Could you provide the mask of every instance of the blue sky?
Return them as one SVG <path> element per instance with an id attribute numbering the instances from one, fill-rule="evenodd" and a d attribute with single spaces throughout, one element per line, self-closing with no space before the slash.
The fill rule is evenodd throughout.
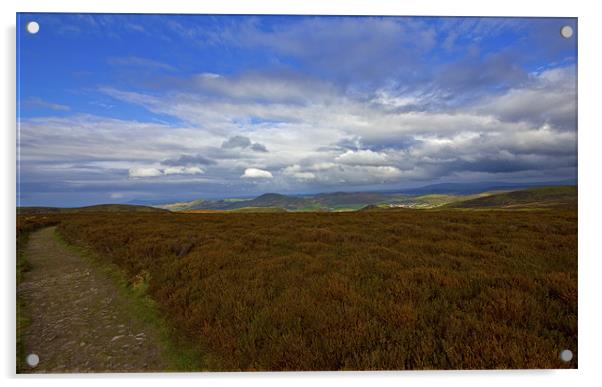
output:
<path id="1" fill-rule="evenodd" d="M 19 14 L 17 20 L 18 38 L 19 205 L 75 206 L 98 203 L 159 202 L 205 198 L 250 196 L 268 192 L 303 193 L 404 188 L 441 182 L 486 181 L 531 182 L 576 179 L 576 66 L 577 58 L 576 35 L 567 40 L 558 33 L 563 25 L 570 25 L 577 31 L 576 19 L 262 16 L 56 14 Z M 25 25 L 33 19 L 41 25 L 35 36 L 25 32 Z"/>

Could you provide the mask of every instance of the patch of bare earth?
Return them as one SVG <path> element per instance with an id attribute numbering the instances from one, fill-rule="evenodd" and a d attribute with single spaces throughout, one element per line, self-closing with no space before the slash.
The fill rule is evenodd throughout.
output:
<path id="1" fill-rule="evenodd" d="M 24 371 L 35 373 L 98 372 L 135 372 L 166 371 L 167 365 L 162 355 L 163 349 L 157 332 L 134 315 L 131 301 L 119 289 L 117 284 L 80 256 L 61 245 L 54 237 L 54 226 L 31 234 L 25 255 L 32 267 L 24 276 L 17 290 L 24 303 L 24 314 L 30 321 L 21 334 L 26 354 L 37 354 L 40 360 L 37 366 Z"/>

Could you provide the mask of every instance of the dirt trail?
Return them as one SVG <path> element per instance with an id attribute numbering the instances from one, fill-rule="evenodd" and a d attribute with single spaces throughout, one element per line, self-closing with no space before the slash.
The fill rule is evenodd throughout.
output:
<path id="1" fill-rule="evenodd" d="M 78 372 L 142 372 L 166 370 L 167 366 L 162 356 L 162 348 L 157 332 L 134 315 L 131 303 L 113 281 L 88 262 L 59 243 L 54 236 L 54 226 L 31 234 L 25 256 L 33 268 L 26 272 L 18 290 L 25 306 L 24 311 L 30 322 L 22 333 L 25 355 L 34 353 L 39 356 L 39 365 L 24 372 L 45 373 Z"/>

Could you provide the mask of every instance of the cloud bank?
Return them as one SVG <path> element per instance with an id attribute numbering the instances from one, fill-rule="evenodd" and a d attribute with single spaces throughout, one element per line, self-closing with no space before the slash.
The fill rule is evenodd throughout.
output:
<path id="1" fill-rule="evenodd" d="M 59 203 L 61 193 L 83 201 L 149 199 L 250 196 L 266 192 L 304 193 L 337 190 L 393 189 L 443 181 L 550 181 L 576 178 L 577 146 L 576 52 L 574 43 L 544 34 L 569 20 L 472 18 L 329 18 L 293 17 L 281 23 L 278 18 L 262 17 L 216 18 L 171 18 L 149 17 L 144 23 L 129 17 L 122 20 L 143 29 L 130 29 L 144 36 L 163 36 L 166 40 L 152 43 L 178 53 L 177 59 L 151 58 L 143 51 L 126 57 L 107 51 L 103 62 L 119 77 L 95 80 L 93 87 L 84 88 L 90 99 L 116 106 L 108 117 L 104 111 L 88 111 L 30 96 L 30 108 L 62 113 L 25 116 L 20 122 L 22 199 L 30 204 Z M 191 52 L 206 59 L 206 63 L 184 59 Z M 95 27 L 100 30 L 114 21 L 104 20 Z"/>

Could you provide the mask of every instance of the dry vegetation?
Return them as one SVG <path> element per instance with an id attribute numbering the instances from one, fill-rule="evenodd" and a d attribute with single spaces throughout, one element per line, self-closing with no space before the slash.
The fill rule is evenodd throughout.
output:
<path id="1" fill-rule="evenodd" d="M 58 231 L 71 243 L 90 246 L 99 256 L 121 267 L 134 284 L 148 283 L 148 292 L 180 335 L 198 347 L 204 358 L 200 368 L 219 370 L 456 369 L 505 368 L 557 368 L 577 366 L 576 358 L 567 365 L 558 360 L 558 352 L 565 347 L 577 352 L 577 216 L 574 208 L 528 211 L 468 211 L 462 210 L 331 213 L 246 213 L 180 214 L 160 213 L 64 215 Z"/>

